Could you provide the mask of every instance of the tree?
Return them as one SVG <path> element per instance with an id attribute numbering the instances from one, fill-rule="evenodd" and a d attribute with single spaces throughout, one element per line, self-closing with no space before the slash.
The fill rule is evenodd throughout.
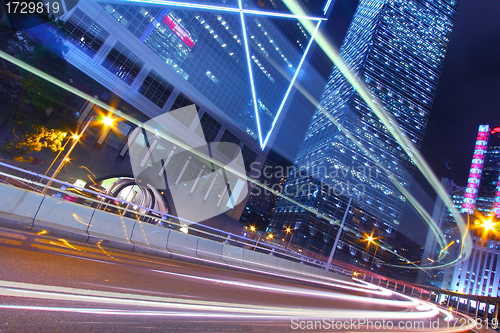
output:
<path id="1" fill-rule="evenodd" d="M 0 132 L 10 130 L 14 135 L 12 140 L 6 140 L 1 149 L 8 155 L 17 160 L 26 160 L 26 154 L 46 148 L 54 152 L 62 149 L 61 143 L 66 134 L 68 128 L 74 127 L 74 119 L 66 111 L 73 98 L 71 94 L 38 76 L 9 64 L 3 61 L 0 65 L 0 126 Z M 28 33 L 21 30 L 11 34 L 8 39 L 2 34 L 0 45 L 6 48 L 6 52 L 48 74 L 59 79 L 65 79 L 67 65 L 63 57 L 67 49 L 58 33 L 60 26 L 59 22 L 51 21 Z"/>
<path id="2" fill-rule="evenodd" d="M 15 160 L 23 162 L 29 161 L 30 160 L 25 156 L 36 151 L 41 151 L 44 147 L 55 153 L 63 149 L 62 143 L 67 134 L 68 133 L 55 129 L 49 129 L 44 126 L 38 125 L 31 131 L 24 133 L 23 137 L 15 141 L 7 141 L 4 147 L 4 153 L 6 154 Z"/>

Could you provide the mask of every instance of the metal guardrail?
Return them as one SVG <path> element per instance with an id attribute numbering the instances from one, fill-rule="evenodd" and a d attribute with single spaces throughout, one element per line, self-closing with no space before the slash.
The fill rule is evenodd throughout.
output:
<path id="1" fill-rule="evenodd" d="M 423 300 L 448 308 L 453 312 L 462 314 L 475 320 L 476 324 L 476 328 L 481 327 L 492 329 L 500 332 L 500 323 L 498 315 L 500 308 L 500 298 L 496 297 L 463 294 L 433 287 L 407 283 L 369 274 L 361 273 L 355 273 L 355 278 L 407 295 L 420 298 Z M 479 310 L 481 303 L 485 303 L 485 310 Z M 494 305 L 493 313 L 490 313 L 489 305 Z M 470 301 L 474 301 L 476 306 L 472 309 Z M 440 301 L 443 295 L 446 297 L 445 301 Z M 461 303 L 461 300 L 466 300 L 465 304 Z"/>
<path id="2" fill-rule="evenodd" d="M 189 223 L 189 231 L 196 233 L 200 237 L 240 247 L 248 248 L 261 253 L 273 255 L 280 258 L 320 268 L 325 268 L 326 263 L 272 244 L 268 244 L 265 240 L 256 240 L 187 220 L 182 218 L 110 196 L 103 193 L 72 184 L 2 162 L 0 162 L 0 166 L 32 177 L 29 179 L 6 172 L 0 171 L 0 176 L 4 177 L 3 182 L 40 193 L 42 188 L 55 194 L 66 195 L 80 199 L 76 204 L 81 204 L 85 202 L 92 208 L 109 212 L 119 215 L 134 218 L 139 221 L 179 230 L 183 227 L 182 222 Z M 331 264 L 329 270 L 335 273 L 346 276 L 353 276 L 353 271 Z M 43 184 L 43 179 L 53 184 L 60 184 L 59 188 L 54 186 Z M 38 182 L 32 179 L 39 179 Z"/>

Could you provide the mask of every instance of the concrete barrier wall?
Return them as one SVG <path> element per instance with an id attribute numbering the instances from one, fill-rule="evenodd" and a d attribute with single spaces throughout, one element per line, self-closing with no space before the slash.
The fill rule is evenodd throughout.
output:
<path id="1" fill-rule="evenodd" d="M 246 250 L 242 248 L 237 247 L 226 244 L 223 244 L 222 251 L 222 261 L 228 264 L 236 265 L 241 266 L 243 263 L 243 252 L 248 250 Z"/>
<path id="2" fill-rule="evenodd" d="M 312 267 L 308 266 L 304 264 L 300 264 L 300 271 L 302 276 L 308 276 L 312 275 Z"/>
<path id="3" fill-rule="evenodd" d="M 301 264 L 297 262 L 292 262 L 291 260 L 290 265 L 290 271 L 295 272 L 301 273 L 299 272 L 301 272 L 300 267 Z"/>
<path id="4" fill-rule="evenodd" d="M 114 214 L 98 210 L 95 210 L 94 214 L 92 217 L 88 230 L 88 235 L 95 237 L 109 239 L 115 241 L 126 242 L 124 243 L 132 244 L 131 239 L 132 232 L 137 221 L 129 218 Z M 75 206 L 79 206 L 76 203 Z"/>
<path id="5" fill-rule="evenodd" d="M 0 217 L 4 222 L 15 223 L 22 226 L 27 225 L 41 228 L 45 226 L 85 235 L 126 243 L 188 256 L 195 258 L 207 259 L 241 267 L 260 269 L 271 272 L 277 271 L 309 277 L 324 277 L 350 279 L 321 269 L 290 261 L 254 251 L 206 239 L 142 222 L 107 212 L 98 210 L 85 206 L 25 190 L 8 185 L 0 184 Z"/>
<path id="6" fill-rule="evenodd" d="M 60 198 L 52 197 L 46 197 L 39 209 L 35 219 L 34 226 L 42 228 L 45 227 L 57 228 L 66 231 L 86 234 L 89 224 L 94 213 L 94 209 L 85 206 L 73 204 L 72 202 L 64 201 Z"/>
<path id="7" fill-rule="evenodd" d="M 244 250 L 243 253 L 243 264 L 248 267 L 251 268 L 262 268 L 262 253 L 257 252 L 249 250 Z"/>
<path id="8" fill-rule="evenodd" d="M 223 243 L 205 239 L 199 238 L 197 245 L 197 249 L 196 253 L 199 258 L 208 259 L 220 262 L 222 262 L 222 251 Z"/>
<path id="9" fill-rule="evenodd" d="M 0 184 L 0 217 L 7 220 L 17 221 L 22 224 L 32 226 L 34 218 L 41 204 L 45 197 L 44 195 L 3 184 Z"/>
<path id="10" fill-rule="evenodd" d="M 150 224 L 137 221 L 132 233 L 131 241 L 135 245 L 152 248 L 158 250 L 167 251 L 167 243 L 169 235 L 171 230 L 165 228 L 160 226 Z"/>
<path id="11" fill-rule="evenodd" d="M 170 252 L 185 255 L 196 257 L 197 245 L 199 238 L 195 236 L 183 233 L 178 231 L 172 230 L 169 235 L 167 244 L 167 248 Z"/>
<path id="12" fill-rule="evenodd" d="M 274 256 L 269 255 L 265 254 L 262 254 L 262 266 L 266 269 L 272 270 L 273 271 L 277 271 L 277 258 Z"/>
<path id="13" fill-rule="evenodd" d="M 291 261 L 280 258 L 276 258 L 277 260 L 276 265 L 277 271 L 282 272 L 288 272 L 290 271 L 290 267 Z"/>

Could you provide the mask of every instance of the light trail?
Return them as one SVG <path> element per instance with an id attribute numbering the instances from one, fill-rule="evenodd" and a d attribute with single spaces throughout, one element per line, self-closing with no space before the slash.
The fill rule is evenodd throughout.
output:
<path id="1" fill-rule="evenodd" d="M 397 311 L 355 310 L 287 307 L 266 306 L 198 300 L 189 300 L 180 298 L 164 297 L 93 290 L 33 284 L 7 281 L 0 281 L 0 296 L 31 298 L 55 301 L 87 302 L 113 306 L 133 306 L 168 309 L 178 312 L 183 311 L 206 312 L 215 314 L 252 315 L 260 318 L 268 316 L 290 318 L 377 318 L 394 319 L 422 319 L 435 317 L 439 312 L 435 306 L 423 308 L 419 308 L 423 303 L 413 299 L 405 301 L 391 300 L 393 305 L 399 303 L 403 309 L 413 308 L 414 312 Z M 364 297 L 365 301 L 375 300 L 370 297 Z M 8 304 L 4 304 L 0 307 L 13 307 Z M 20 306 L 20 308 L 26 309 L 32 306 Z M 62 307 L 68 311 L 76 308 L 68 308 Z M 80 311 L 77 307 L 75 311 Z M 296 293 L 292 291 L 287 293 Z M 380 301 L 385 299 L 377 299 Z"/>
<path id="2" fill-rule="evenodd" d="M 412 304 L 411 306 L 402 306 L 402 311 L 343 309 L 331 309 L 331 307 L 310 307 L 268 306 L 189 299 L 104 291 L 43 285 L 6 281 L 0 281 L 0 296 L 40 300 L 37 305 L 1 304 L 0 310 L 38 311 L 50 313 L 70 313 L 109 316 L 184 318 L 208 318 L 226 320 L 243 320 L 247 319 L 262 320 L 280 320 L 289 322 L 293 320 L 332 320 L 378 320 L 402 322 L 406 325 L 422 320 L 442 321 L 438 328 L 433 328 L 432 332 L 460 332 L 470 328 L 471 323 L 466 327 L 450 327 L 446 323 L 453 319 L 453 315 L 449 312 L 429 303 L 414 299 L 406 295 L 398 294 L 403 300 L 391 300 L 403 305 Z M 93 304 L 89 307 L 74 305 L 66 306 L 62 303 L 56 305 L 44 306 L 40 301 L 58 302 L 78 302 L 78 304 Z M 402 328 L 395 330 L 399 332 L 409 331 L 431 332 L 425 328 L 419 330 Z M 370 288 L 385 289 L 363 282 L 360 287 L 364 285 Z M 364 298 L 373 301 L 372 295 Z M 355 331 L 364 332 L 362 328 Z"/>

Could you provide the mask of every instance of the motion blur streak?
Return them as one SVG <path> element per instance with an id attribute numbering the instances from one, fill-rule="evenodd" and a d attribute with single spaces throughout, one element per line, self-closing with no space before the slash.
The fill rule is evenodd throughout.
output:
<path id="1" fill-rule="evenodd" d="M 0 295 L 4 296 L 56 300 L 87 302 L 119 306 L 140 306 L 160 308 L 166 308 L 185 311 L 225 313 L 265 316 L 277 316 L 290 318 L 383 318 L 387 320 L 394 319 L 418 319 L 431 318 L 439 314 L 439 310 L 434 306 L 421 310 L 415 308 L 422 304 L 418 301 L 406 302 L 400 302 L 405 305 L 411 304 L 416 305 L 413 312 L 375 311 L 366 311 L 352 310 L 307 308 L 303 309 L 280 307 L 274 307 L 214 302 L 186 300 L 179 298 L 168 298 L 122 293 L 96 291 L 92 290 L 39 285 L 10 282 L 9 285 L 33 286 L 38 289 L 53 290 L 64 290 L 64 293 L 10 288 L 0 288 Z M 55 308 L 70 311 L 81 311 L 77 308 Z M 5 304 L 0 306 L 15 309 L 11 305 Z M 20 306 L 19 308 L 27 309 L 32 306 Z M 88 296 L 93 293 L 101 296 Z M 366 302 L 372 298 L 365 297 Z M 47 311 L 51 307 L 43 307 Z M 134 311 L 139 314 L 144 312 Z M 84 292 L 88 295 L 80 295 Z M 1 283 L 6 284 L 7 280 Z"/>
<path id="2" fill-rule="evenodd" d="M 221 280 L 222 279 L 214 279 L 182 274 L 163 271 L 157 270 L 150 270 L 159 273 L 173 275 L 178 276 L 206 281 L 238 286 L 250 288 L 261 289 L 272 291 L 292 292 L 292 289 L 278 289 L 274 286 L 270 287 L 262 286 L 258 286 L 254 284 L 250 284 L 242 282 Z M 386 290 L 373 285 L 368 285 L 362 288 L 360 285 L 352 284 L 352 287 L 343 285 L 338 283 L 328 283 L 309 280 L 309 282 L 319 283 L 323 285 L 337 288 L 342 289 L 385 296 L 390 296 L 393 294 L 392 291 Z M 324 294 L 326 293 L 319 293 L 316 295 L 322 295 L 330 297 L 336 297 Z M 345 281 L 338 281 L 343 283 Z M 308 291 L 307 294 L 311 294 Z"/>
<path id="3" fill-rule="evenodd" d="M 302 291 L 297 288 L 280 288 L 273 285 L 267 286 L 252 284 L 236 281 L 229 281 L 218 279 L 213 279 L 196 276 L 174 273 L 156 270 L 150 270 L 159 273 L 185 277 L 187 278 L 212 282 L 247 288 L 266 290 L 272 292 L 278 292 L 320 296 L 354 301 L 358 301 L 364 303 L 372 303 L 399 306 L 405 306 L 416 305 L 415 302 L 406 303 L 402 304 L 401 302 L 397 301 L 375 299 L 371 300 L 369 298 L 358 296 L 348 296 L 343 294 L 321 291 L 312 292 L 314 291 L 306 290 Z M 360 292 L 383 296 L 391 296 L 392 292 L 388 290 L 382 290 L 378 288 L 378 290 L 367 289 L 358 287 L 357 288 L 344 286 L 337 284 L 331 283 L 330 286 Z"/>

